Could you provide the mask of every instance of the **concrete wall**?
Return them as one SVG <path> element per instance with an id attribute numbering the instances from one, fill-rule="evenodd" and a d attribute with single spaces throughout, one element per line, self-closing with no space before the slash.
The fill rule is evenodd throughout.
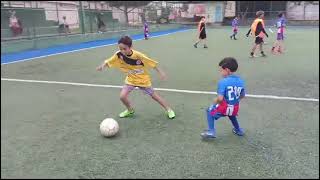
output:
<path id="1" fill-rule="evenodd" d="M 289 1 L 288 0 L 286 9 L 287 11 L 287 18 L 291 20 L 319 20 L 319 2 L 317 1 L 307 1 L 309 2 L 303 1 L 298 2 L 296 1 Z"/>
<path id="2" fill-rule="evenodd" d="M 209 2 L 193 4 L 188 4 L 188 10 L 185 12 L 181 12 L 181 17 L 185 17 L 192 18 L 195 16 L 193 15 L 200 16 L 204 16 L 207 18 L 207 22 L 212 23 L 219 23 L 223 21 L 223 19 L 225 8 L 225 3 L 224 3 L 221 1 L 207 1 Z"/>

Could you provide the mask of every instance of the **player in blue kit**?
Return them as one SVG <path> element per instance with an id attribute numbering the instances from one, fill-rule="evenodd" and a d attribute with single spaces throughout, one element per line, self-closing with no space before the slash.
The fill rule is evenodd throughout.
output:
<path id="1" fill-rule="evenodd" d="M 277 37 L 276 41 L 272 47 L 271 51 L 272 51 L 273 54 L 282 53 L 283 53 L 284 45 L 283 45 L 285 29 L 286 24 L 286 20 L 284 14 L 285 13 L 279 13 L 278 18 L 279 16 L 279 18 L 276 23 L 277 31 Z"/>
<path id="2" fill-rule="evenodd" d="M 232 27 L 233 33 L 230 37 L 230 39 L 234 38 L 232 39 L 237 40 L 237 38 L 235 37 L 238 31 L 238 26 L 239 22 L 238 24 L 239 16 L 237 16 L 233 19 L 232 23 Z"/>
<path id="3" fill-rule="evenodd" d="M 149 26 L 146 20 L 144 23 L 144 36 L 145 40 L 148 40 L 149 36 Z"/>
<path id="4" fill-rule="evenodd" d="M 238 64 L 235 58 L 229 57 L 225 57 L 219 64 L 220 68 L 220 72 L 223 77 L 218 83 L 218 89 L 217 91 L 218 97 L 214 99 L 214 103 L 206 110 L 208 125 L 208 130 L 206 130 L 200 135 L 204 139 L 216 138 L 216 134 L 215 125 L 214 126 L 215 121 L 222 117 L 227 116 L 230 120 L 233 126 L 232 132 L 239 136 L 243 136 L 244 132 L 242 128 L 240 128 L 237 118 L 239 107 L 240 100 L 245 96 L 245 90 L 244 81 L 238 76 L 234 74 L 238 68 Z"/>

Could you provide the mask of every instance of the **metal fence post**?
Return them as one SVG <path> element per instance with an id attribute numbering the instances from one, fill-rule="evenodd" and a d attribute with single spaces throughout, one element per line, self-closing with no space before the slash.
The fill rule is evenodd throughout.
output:
<path id="1" fill-rule="evenodd" d="M 85 34 L 85 26 L 84 22 L 85 24 L 84 17 L 84 12 L 82 4 L 82 1 L 79 1 L 79 6 L 80 6 L 79 10 L 80 12 L 80 16 L 81 30 L 82 34 Z"/>

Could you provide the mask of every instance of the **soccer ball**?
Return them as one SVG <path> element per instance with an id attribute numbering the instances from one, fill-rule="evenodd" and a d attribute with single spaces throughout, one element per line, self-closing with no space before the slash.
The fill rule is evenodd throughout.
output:
<path id="1" fill-rule="evenodd" d="M 103 136 L 107 137 L 111 137 L 117 134 L 119 130 L 119 125 L 117 121 L 111 118 L 107 118 L 103 120 L 100 124 L 100 131 Z"/>

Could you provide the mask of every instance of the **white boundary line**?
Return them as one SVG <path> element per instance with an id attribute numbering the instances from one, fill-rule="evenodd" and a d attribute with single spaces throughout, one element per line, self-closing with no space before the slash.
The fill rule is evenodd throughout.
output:
<path id="1" fill-rule="evenodd" d="M 25 82 L 37 83 L 56 84 L 68 85 L 79 86 L 98 87 L 115 88 L 121 88 L 124 86 L 110 85 L 95 84 L 79 83 L 67 82 L 55 81 L 51 81 L 33 80 L 15 79 L 5 78 L 1 78 L 1 80 L 6 81 Z M 319 102 L 319 99 L 311 98 L 307 98 L 287 97 L 282 96 L 266 95 L 256 95 L 246 94 L 246 97 L 258 98 L 267 99 L 273 99 L 288 100 L 307 101 L 315 102 Z M 183 90 L 175 89 L 157 88 L 154 88 L 155 90 L 173 92 L 177 92 L 195 94 L 217 94 L 216 92 L 204 91 Z"/>
<path id="2" fill-rule="evenodd" d="M 108 46 L 114 45 L 118 43 L 111 43 L 113 44 L 100 45 L 87 48 L 83 48 L 75 50 L 69 51 L 58 53 L 57 53 L 46 55 L 30 58 L 19 60 L 11 62 L 5 63 L 1 63 L 1 66 L 4 65 L 16 63 L 21 62 L 28 61 L 30 60 L 42 58 L 52 56 L 63 54 L 76 52 L 90 49 L 103 47 Z M 185 30 L 181 30 L 177 31 L 164 34 L 153 36 L 151 36 L 151 39 L 154 38 L 163 36 L 172 34 L 180 32 L 184 32 L 192 29 L 187 29 Z M 145 38 L 141 38 L 133 40 L 134 41 L 144 40 L 143 39 Z"/>

